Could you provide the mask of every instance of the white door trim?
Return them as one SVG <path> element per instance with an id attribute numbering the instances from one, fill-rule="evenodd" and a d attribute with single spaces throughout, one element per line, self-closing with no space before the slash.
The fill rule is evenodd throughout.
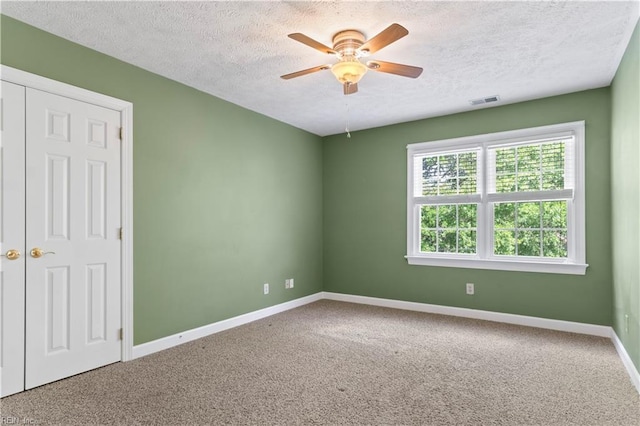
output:
<path id="1" fill-rule="evenodd" d="M 128 361 L 132 359 L 133 347 L 133 187 L 133 104 L 113 97 L 101 94 L 0 64 L 0 79 L 9 82 L 107 108 L 119 111 L 123 128 L 121 154 L 121 216 L 123 230 L 121 255 L 122 293 L 121 309 L 123 334 L 122 349 L 122 361 Z"/>

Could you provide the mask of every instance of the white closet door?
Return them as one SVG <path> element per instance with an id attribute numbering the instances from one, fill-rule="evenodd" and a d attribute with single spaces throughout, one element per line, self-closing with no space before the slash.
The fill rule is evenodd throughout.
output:
<path id="1" fill-rule="evenodd" d="M 0 396 L 5 396 L 24 390 L 24 335 L 25 275 L 25 181 L 24 163 L 25 153 L 24 149 L 25 133 L 25 87 L 2 81 L 0 95 L 0 255 L 0 301 Z M 19 252 L 19 257 L 15 258 L 16 254 L 12 250 Z"/>
<path id="2" fill-rule="evenodd" d="M 25 380 L 27 389 L 121 360 L 121 342 L 119 338 L 121 323 L 120 210 L 120 112 L 44 92 L 26 88 L 26 205 L 26 248 L 27 252 L 26 279 L 26 361 Z M 40 258 L 34 249 L 40 249 L 43 253 Z"/>

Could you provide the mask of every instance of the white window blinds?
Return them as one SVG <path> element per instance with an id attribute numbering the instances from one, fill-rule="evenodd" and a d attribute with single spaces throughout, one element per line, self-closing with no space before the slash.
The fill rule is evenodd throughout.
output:
<path id="1" fill-rule="evenodd" d="M 573 197 L 575 160 L 573 154 L 574 136 L 533 142 L 527 141 L 517 143 L 488 146 L 487 151 L 488 156 L 487 195 L 489 201 L 514 201 L 535 199 L 540 200 L 550 200 L 569 199 Z"/>

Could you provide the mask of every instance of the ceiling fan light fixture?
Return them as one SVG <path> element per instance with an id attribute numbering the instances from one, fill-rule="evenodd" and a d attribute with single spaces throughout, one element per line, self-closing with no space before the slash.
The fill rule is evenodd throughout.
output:
<path id="1" fill-rule="evenodd" d="M 358 83 L 369 69 L 379 72 L 412 78 L 418 78 L 424 69 L 419 67 L 389 62 L 377 61 L 368 61 L 366 65 L 360 62 L 360 58 L 366 57 L 397 41 L 408 34 L 408 30 L 395 22 L 372 38 L 366 41 L 363 33 L 354 29 L 341 31 L 335 34 L 333 38 L 333 49 L 301 33 L 291 33 L 288 37 L 324 53 L 334 55 L 339 61 L 333 65 L 323 65 L 284 75 L 280 78 L 287 80 L 330 68 L 335 77 L 343 87 L 343 95 L 350 95 L 358 92 Z"/>
<path id="2" fill-rule="evenodd" d="M 364 64 L 355 59 L 352 60 L 342 61 L 335 64 L 331 67 L 331 71 L 340 83 L 343 84 L 347 83 L 354 84 L 358 83 L 368 69 Z"/>

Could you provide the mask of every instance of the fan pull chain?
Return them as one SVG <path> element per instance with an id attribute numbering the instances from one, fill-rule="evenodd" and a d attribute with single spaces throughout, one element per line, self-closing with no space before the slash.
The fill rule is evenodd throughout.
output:
<path id="1" fill-rule="evenodd" d="M 346 105 L 346 125 L 345 130 L 347 137 L 348 138 L 350 139 L 351 137 L 349 129 L 349 105 L 348 100 L 347 98 Z"/>

